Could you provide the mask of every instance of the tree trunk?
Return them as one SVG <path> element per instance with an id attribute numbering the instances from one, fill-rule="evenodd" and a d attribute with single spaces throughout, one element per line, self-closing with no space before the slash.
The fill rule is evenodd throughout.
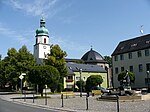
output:
<path id="1" fill-rule="evenodd" d="M 39 92 L 41 95 L 42 98 L 43 96 L 43 87 L 41 86 L 39 86 Z"/>

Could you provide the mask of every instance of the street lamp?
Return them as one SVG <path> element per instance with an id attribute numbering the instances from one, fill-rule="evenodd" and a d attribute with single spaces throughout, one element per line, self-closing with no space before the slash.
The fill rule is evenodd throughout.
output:
<path id="1" fill-rule="evenodd" d="M 82 69 L 79 69 L 80 75 L 80 97 L 82 97 L 82 84 L 81 79 Z"/>
<path id="2" fill-rule="evenodd" d="M 148 70 L 147 72 L 147 77 L 148 89 L 148 93 L 149 91 L 149 76 L 150 72 Z"/>

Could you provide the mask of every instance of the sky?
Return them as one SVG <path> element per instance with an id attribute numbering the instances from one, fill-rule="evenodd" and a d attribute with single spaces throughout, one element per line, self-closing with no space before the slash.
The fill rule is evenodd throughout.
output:
<path id="1" fill-rule="evenodd" d="M 141 36 L 142 35 L 140 31 L 142 29 L 145 35 L 150 33 L 150 0 L 0 0 L 0 53 L 3 59 L 7 54 L 8 48 L 14 48 L 18 50 L 24 45 L 26 45 L 29 51 L 33 54 L 33 46 L 35 43 L 35 32 L 38 27 L 39 29 L 40 21 L 41 17 L 44 17 L 46 21 L 46 27 L 49 31 L 49 36 L 50 44 L 58 44 L 61 48 L 63 50 L 67 52 L 67 58 L 79 59 L 88 51 L 92 48 L 103 56 L 110 56 L 115 49 L 119 42 L 125 40 Z"/>

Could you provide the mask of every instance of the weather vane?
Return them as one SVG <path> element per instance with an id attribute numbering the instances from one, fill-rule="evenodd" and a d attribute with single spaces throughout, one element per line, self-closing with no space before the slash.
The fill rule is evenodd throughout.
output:
<path id="1" fill-rule="evenodd" d="M 143 30 L 143 26 L 145 25 L 141 25 L 140 27 L 140 31 L 143 36 L 144 31 Z"/>

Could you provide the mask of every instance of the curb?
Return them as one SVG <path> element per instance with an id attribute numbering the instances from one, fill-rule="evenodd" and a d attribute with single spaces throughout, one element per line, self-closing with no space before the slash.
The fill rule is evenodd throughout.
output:
<path id="1" fill-rule="evenodd" d="M 21 104 L 27 106 L 39 108 L 47 109 L 48 110 L 58 111 L 61 112 L 59 111 L 72 112 L 76 112 L 78 111 L 74 110 L 67 108 L 69 109 L 65 108 L 62 108 L 50 107 L 47 105 L 41 105 L 34 103 L 25 102 L 19 101 L 9 100 L 12 98 L 6 99 L 3 97 L 2 99 L 0 96 L 0 99 L 10 102 L 12 102 L 17 104 Z"/>
<path id="2" fill-rule="evenodd" d="M 56 111 L 60 111 L 61 109 L 61 111 L 70 112 L 78 112 L 75 110 L 68 109 L 60 108 L 50 107 L 47 105 L 41 105 L 37 104 L 33 103 L 35 104 L 31 103 L 24 102 L 18 101 L 13 101 L 14 103 L 26 105 L 31 106 L 32 104 L 32 107 L 38 107 L 36 108 L 40 107 L 44 109 L 52 110 Z"/>

